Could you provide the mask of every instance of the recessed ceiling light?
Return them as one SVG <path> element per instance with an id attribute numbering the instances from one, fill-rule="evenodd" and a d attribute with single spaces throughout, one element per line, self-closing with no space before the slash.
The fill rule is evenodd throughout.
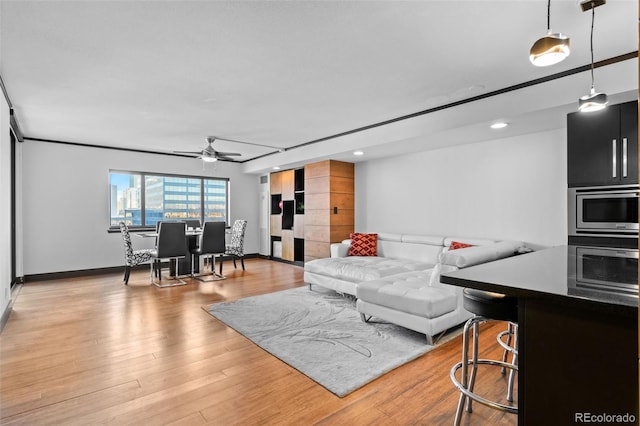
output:
<path id="1" fill-rule="evenodd" d="M 364 152 L 359 150 L 358 151 L 354 151 L 353 154 L 354 155 L 356 156 L 360 156 L 364 155 Z"/>
<path id="2" fill-rule="evenodd" d="M 490 128 L 495 129 L 499 129 L 504 128 L 508 126 L 508 123 L 504 122 L 497 122 L 490 125 Z"/>
<path id="3" fill-rule="evenodd" d="M 273 168 L 271 169 L 276 170 L 280 170 L 280 167 L 278 166 L 273 166 Z"/>

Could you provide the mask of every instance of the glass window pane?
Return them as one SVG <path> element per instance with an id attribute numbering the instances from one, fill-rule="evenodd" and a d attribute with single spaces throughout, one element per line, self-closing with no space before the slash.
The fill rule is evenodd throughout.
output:
<path id="1" fill-rule="evenodd" d="M 110 171 L 110 226 L 117 227 L 120 220 L 124 220 L 129 226 L 136 226 L 155 227 L 157 222 L 163 220 L 169 220 L 228 221 L 228 192 L 229 180 L 207 179 L 200 177 L 165 176 L 160 174 L 150 174 L 135 172 Z M 201 200 L 203 192 L 205 199 Z"/>
<path id="2" fill-rule="evenodd" d="M 226 180 L 222 180 L 204 179 L 205 204 L 204 208 L 205 212 L 205 221 L 223 221 L 227 222 L 227 189 L 228 185 Z"/>
<path id="3" fill-rule="evenodd" d="M 110 172 L 110 226 L 118 226 L 119 222 L 124 220 L 128 226 L 141 226 L 141 176 L 136 174 Z"/>
<path id="4" fill-rule="evenodd" d="M 198 178 L 176 177 L 169 177 L 153 175 L 147 175 L 145 178 L 145 226 L 155 226 L 156 222 L 162 220 L 201 220 L 201 210 L 200 189 L 202 179 Z"/>

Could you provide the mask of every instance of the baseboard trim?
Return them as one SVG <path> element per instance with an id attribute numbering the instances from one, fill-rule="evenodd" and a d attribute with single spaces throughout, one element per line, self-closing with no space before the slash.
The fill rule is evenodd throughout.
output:
<path id="1" fill-rule="evenodd" d="M 37 281 L 45 281 L 62 279 L 73 278 L 83 276 L 104 275 L 119 272 L 123 272 L 124 266 L 115 267 L 95 268 L 91 269 L 67 271 L 46 273 L 26 275 L 24 277 L 24 282 L 27 283 Z M 148 265 L 141 265 L 138 267 L 132 269 L 135 269 L 144 266 L 148 267 Z"/>
<path id="2" fill-rule="evenodd" d="M 11 291 L 11 294 L 8 306 L 7 307 L 0 318 L 0 334 L 1 334 L 11 314 L 13 305 L 19 293 L 22 288 L 23 283 L 19 283 L 14 285 Z"/>
<path id="3" fill-rule="evenodd" d="M 289 264 L 291 265 L 303 267 L 304 266 L 304 262 L 302 261 L 291 261 L 280 258 L 275 257 L 271 256 L 269 256 L 264 258 L 277 262 Z"/>
<path id="4" fill-rule="evenodd" d="M 113 267 L 109 267 L 78 270 L 57 272 L 25 275 L 24 278 L 24 283 L 39 281 L 45 281 L 62 279 L 73 278 L 84 276 L 89 276 L 111 274 L 124 272 L 124 266 L 117 266 Z M 245 254 L 244 258 L 247 259 L 260 257 L 261 255 L 255 253 L 251 254 Z M 149 269 L 148 263 L 143 265 L 139 265 L 133 268 L 133 270 L 144 269 Z M 222 256 L 223 261 L 233 260 L 233 256 Z"/>

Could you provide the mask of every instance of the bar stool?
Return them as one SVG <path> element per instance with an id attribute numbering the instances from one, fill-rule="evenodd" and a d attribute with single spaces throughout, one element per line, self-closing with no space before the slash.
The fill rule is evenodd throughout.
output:
<path id="1" fill-rule="evenodd" d="M 510 370 L 509 385 L 507 391 L 507 400 L 512 401 L 514 375 L 517 370 L 517 298 L 502 294 L 466 288 L 463 292 L 463 308 L 476 315 L 466 322 L 463 331 L 463 342 L 462 361 L 453 366 L 450 372 L 450 378 L 460 392 L 460 396 L 454 421 L 454 425 L 459 425 L 464 407 L 467 402 L 467 412 L 472 413 L 472 400 L 492 408 L 517 415 L 517 406 L 501 404 L 483 397 L 473 392 L 478 365 L 482 364 L 502 367 Z M 502 361 L 485 359 L 478 359 L 479 333 L 479 324 L 491 320 L 508 321 L 511 325 L 506 332 L 499 333 L 498 338 L 501 345 L 505 350 Z M 470 332 L 473 332 L 473 349 L 472 358 L 468 359 Z M 513 364 L 506 361 L 508 352 L 513 353 Z M 456 379 L 456 372 L 462 368 L 461 382 Z M 505 336 L 507 337 L 506 342 L 501 339 Z M 471 374 L 469 375 L 469 366 L 471 366 Z"/>

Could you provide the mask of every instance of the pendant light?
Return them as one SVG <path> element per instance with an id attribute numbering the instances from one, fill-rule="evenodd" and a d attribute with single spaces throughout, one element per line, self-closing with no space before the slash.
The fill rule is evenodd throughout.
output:
<path id="1" fill-rule="evenodd" d="M 582 1 L 581 6 L 583 11 L 592 10 L 591 32 L 590 39 L 591 63 L 591 86 L 590 93 L 580 98 L 578 110 L 582 112 L 591 112 L 600 110 L 606 107 L 608 103 L 607 95 L 603 93 L 596 93 L 594 85 L 594 62 L 593 41 L 593 37 L 595 14 L 595 8 L 606 3 L 606 0 L 599 0 L 595 1 Z"/>
<path id="2" fill-rule="evenodd" d="M 550 6 L 551 0 L 548 0 L 547 17 L 547 34 L 535 42 L 531 48 L 529 57 L 532 64 L 536 66 L 549 66 L 560 62 L 570 55 L 570 38 L 561 33 L 552 33 L 550 26 Z"/>

